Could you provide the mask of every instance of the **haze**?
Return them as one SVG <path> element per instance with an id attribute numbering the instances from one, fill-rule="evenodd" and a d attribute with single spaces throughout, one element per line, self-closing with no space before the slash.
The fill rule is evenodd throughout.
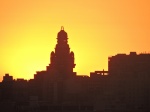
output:
<path id="1" fill-rule="evenodd" d="M 50 63 L 50 52 L 54 50 L 56 42 L 57 33 L 60 31 L 60 27 L 64 25 L 64 29 L 68 34 L 68 42 L 72 51 L 74 51 L 75 55 L 75 60 L 76 66 L 74 70 L 79 75 L 89 75 L 89 73 L 94 71 L 103 69 L 107 70 L 107 66 L 108 56 L 114 55 L 118 53 L 127 53 L 127 54 L 131 51 L 136 51 L 137 53 L 150 52 L 150 46 L 149 48 L 150 38 L 150 0 L 94 0 L 90 1 L 86 0 L 77 0 L 73 1 L 69 0 L 1 0 L 0 3 L 0 70 L 0 80 L 2 80 L 2 76 L 6 73 L 8 73 L 16 78 L 23 78 L 28 79 L 32 78 L 36 71 L 45 70 L 47 65 Z"/>

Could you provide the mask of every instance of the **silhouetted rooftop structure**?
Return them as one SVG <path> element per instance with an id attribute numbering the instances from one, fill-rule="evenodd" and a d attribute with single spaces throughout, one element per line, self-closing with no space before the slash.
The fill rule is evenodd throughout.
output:
<path id="1" fill-rule="evenodd" d="M 13 76 L 9 76 L 9 74 L 5 74 L 5 76 L 3 76 L 3 82 L 4 82 L 7 81 L 5 82 L 12 81 L 13 81 Z"/>
<path id="2" fill-rule="evenodd" d="M 145 73 L 143 72 L 148 73 L 150 73 L 150 68 L 149 70 L 150 64 L 150 54 L 136 54 L 136 52 L 130 52 L 130 54 L 129 55 L 123 54 L 118 54 L 114 56 L 110 57 L 109 56 L 108 69 L 110 74 L 125 73 Z"/>

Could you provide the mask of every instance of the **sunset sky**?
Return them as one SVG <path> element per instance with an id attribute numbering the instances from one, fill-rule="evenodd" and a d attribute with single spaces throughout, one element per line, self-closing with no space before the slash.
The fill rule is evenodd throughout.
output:
<path id="1" fill-rule="evenodd" d="M 0 0 L 0 82 L 3 76 L 7 73 L 11 75 L 15 78 L 23 78 L 28 79 L 33 78 L 34 74 L 38 71 L 45 70 L 47 65 L 50 63 L 50 52 L 54 50 L 57 41 L 56 40 L 57 34 L 60 30 L 60 27 L 63 26 L 68 35 L 69 40 L 68 41 L 71 49 L 75 54 L 75 60 L 76 66 L 74 70 L 77 74 L 82 75 L 88 75 L 92 72 L 97 70 L 108 69 L 108 57 L 114 55 L 118 53 L 125 53 L 129 54 L 130 51 L 135 51 L 138 53 L 150 53 L 150 0 Z"/>

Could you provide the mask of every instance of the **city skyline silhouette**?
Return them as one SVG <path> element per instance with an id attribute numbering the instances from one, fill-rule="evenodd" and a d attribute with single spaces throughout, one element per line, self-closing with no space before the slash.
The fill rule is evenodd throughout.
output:
<path id="1" fill-rule="evenodd" d="M 70 50 L 70 47 L 68 41 L 68 35 L 63 26 L 57 34 L 57 40 L 55 49 L 50 54 L 50 61 L 48 66 L 46 66 L 46 70 L 38 71 L 34 74 L 34 78 L 27 80 L 18 78 L 14 79 L 10 74 L 4 74 L 2 82 L 0 82 L 0 110 L 7 112 L 11 111 L 14 112 L 31 112 L 29 111 L 37 112 L 67 112 L 69 111 L 74 112 L 78 112 L 82 111 L 87 112 L 114 112 L 118 111 L 127 112 L 133 111 L 138 112 L 148 112 L 150 109 L 149 98 L 150 94 L 150 68 L 150 54 L 145 53 L 139 54 L 131 51 L 129 55 L 125 54 L 117 54 L 108 58 L 108 71 L 103 70 L 101 71 L 94 71 L 90 72 L 90 76 L 84 75 L 86 74 L 79 75 L 73 70 L 76 66 L 75 61 L 75 57 L 74 52 Z"/>
<path id="2" fill-rule="evenodd" d="M 150 112 L 150 49 L 149 45 L 150 41 L 150 1 L 146 0 L 143 1 L 139 0 L 94 0 L 90 1 L 84 0 L 78 0 L 74 1 L 66 0 L 59 1 L 45 0 L 41 1 L 33 0 L 0 0 L 0 51 L 1 55 L 0 62 L 0 112 Z"/>

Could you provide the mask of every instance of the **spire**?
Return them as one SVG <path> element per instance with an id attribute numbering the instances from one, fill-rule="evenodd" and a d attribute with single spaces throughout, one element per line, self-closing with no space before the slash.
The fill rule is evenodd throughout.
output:
<path id="1" fill-rule="evenodd" d="M 64 28 L 65 27 L 61 26 L 61 30 L 64 30 Z"/>

